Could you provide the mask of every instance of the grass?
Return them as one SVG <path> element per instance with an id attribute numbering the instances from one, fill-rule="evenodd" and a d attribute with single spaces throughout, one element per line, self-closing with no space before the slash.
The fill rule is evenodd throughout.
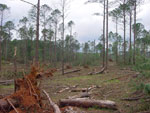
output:
<path id="1" fill-rule="evenodd" d="M 0 89 L 14 89 L 14 85 L 0 85 Z"/>
<path id="2" fill-rule="evenodd" d="M 53 77 L 51 78 L 47 78 L 42 81 L 42 85 L 41 87 L 47 91 L 54 102 L 57 102 L 61 99 L 67 98 L 67 97 L 81 94 L 81 92 L 70 92 L 67 90 L 61 93 L 55 93 L 58 91 L 62 90 L 64 87 L 69 86 L 80 85 L 77 87 L 82 88 L 87 88 L 93 85 L 97 85 L 101 87 L 92 91 L 92 93 L 91 97 L 94 99 L 102 100 L 106 99 L 107 100 L 111 100 L 116 102 L 120 109 L 124 110 L 125 113 L 134 113 L 135 111 L 139 111 L 148 110 L 149 108 L 148 104 L 141 102 L 144 103 L 144 104 L 137 106 L 137 102 L 128 102 L 130 103 L 120 100 L 123 98 L 130 98 L 131 94 L 136 91 L 138 87 L 137 84 L 141 78 L 135 78 L 131 75 L 133 75 L 137 72 L 132 72 L 129 70 L 120 70 L 120 67 L 117 67 L 113 66 L 109 68 L 108 72 L 103 74 L 97 75 L 88 75 L 87 73 L 92 72 L 90 71 L 96 68 L 94 67 L 90 67 L 90 69 L 84 69 L 80 71 L 82 72 L 64 75 L 62 76 L 60 73 L 60 72 L 55 73 Z M 107 113 L 116 113 L 115 111 L 106 109 L 99 109 L 96 105 L 95 107 L 86 109 L 82 109 L 82 110 L 86 110 L 86 113 L 100 113 L 98 112 Z M 6 91 L 15 87 L 13 85 L 9 86 L 1 86 L 0 84 L 0 89 L 2 89 L 0 92 L 6 89 Z M 147 86 L 145 90 L 150 89 L 150 86 Z M 122 76 L 124 78 L 114 79 L 112 78 L 117 78 Z M 144 89 L 143 88 L 142 84 L 141 87 L 139 84 L 139 88 L 142 89 Z M 130 104 L 130 106 L 126 108 L 126 104 Z"/>
<path id="3" fill-rule="evenodd" d="M 105 83 L 108 84 L 120 83 L 120 80 L 116 79 L 112 80 L 110 80 Z"/>
<path id="4" fill-rule="evenodd" d="M 102 79 L 101 81 L 101 76 L 103 75 L 91 75 L 93 76 L 89 75 L 85 75 L 83 76 L 69 77 L 65 77 L 60 79 L 59 77 L 56 79 L 50 82 L 53 84 L 63 84 L 73 86 L 71 85 L 80 84 L 81 86 L 92 85 L 101 85 Z"/>

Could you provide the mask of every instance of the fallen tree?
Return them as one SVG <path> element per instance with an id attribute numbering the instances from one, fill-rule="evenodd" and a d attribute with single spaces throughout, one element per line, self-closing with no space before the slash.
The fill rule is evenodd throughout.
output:
<path id="1" fill-rule="evenodd" d="M 97 71 L 89 72 L 88 75 L 92 75 L 101 74 L 105 71 L 105 67 L 104 66 L 101 70 L 96 72 Z"/>
<path id="2" fill-rule="evenodd" d="M 65 91 L 73 88 L 77 88 L 78 86 L 79 85 L 75 85 L 71 87 L 70 86 L 68 87 L 64 87 L 66 88 L 59 90 L 61 91 L 57 91 L 57 93 L 61 93 Z"/>
<path id="3" fill-rule="evenodd" d="M 12 110 L 12 107 L 7 100 L 8 99 L 0 99 L 0 111 L 4 112 Z M 16 101 L 18 100 L 13 99 L 9 99 L 9 101 L 16 107 L 20 104 Z"/>
<path id="4" fill-rule="evenodd" d="M 97 100 L 85 99 L 81 99 L 77 98 L 79 99 L 63 99 L 59 101 L 59 103 L 60 107 L 71 106 L 79 107 L 88 108 L 92 107 L 103 108 L 117 110 L 117 106 L 115 102 L 107 100 Z"/>
<path id="5" fill-rule="evenodd" d="M 80 69 L 74 69 L 76 70 L 67 71 L 69 72 L 64 72 L 64 74 L 68 74 L 78 72 L 82 70 Z"/>
<path id="6" fill-rule="evenodd" d="M 89 91 L 94 89 L 97 88 L 101 88 L 98 86 L 92 85 L 94 86 L 92 86 L 88 88 L 79 88 L 73 89 L 69 92 L 89 92 Z"/>
<path id="7" fill-rule="evenodd" d="M 2 80 L 4 81 L 0 81 L 0 85 L 10 85 L 14 83 L 14 80 Z"/>
<path id="8" fill-rule="evenodd" d="M 0 112 L 4 112 L 5 113 L 6 111 L 12 113 L 22 113 L 31 112 L 44 113 L 45 110 L 43 105 L 42 100 L 41 91 L 38 85 L 38 79 L 43 76 L 51 76 L 52 72 L 50 71 L 51 72 L 46 71 L 44 72 L 38 69 L 39 68 L 32 67 L 30 74 L 26 75 L 24 73 L 24 77 L 19 79 L 16 79 L 14 84 L 16 89 L 15 92 L 15 93 L 0 100 Z M 49 109 L 48 107 L 48 112 L 46 113 L 53 113 L 53 110 L 51 106 Z M 57 112 L 55 113 L 60 113 L 58 112 Z"/>
<path id="9" fill-rule="evenodd" d="M 54 113 L 61 113 L 61 112 L 58 106 L 56 106 L 58 105 L 54 103 L 51 99 L 48 94 L 44 89 L 43 92 L 47 97 L 49 101 L 49 102 L 52 107 L 54 111 Z"/>
<path id="10" fill-rule="evenodd" d="M 68 99 L 72 99 L 83 98 L 90 98 L 91 94 L 87 92 L 83 92 L 85 93 L 82 93 L 78 95 L 73 96 L 69 96 Z"/>

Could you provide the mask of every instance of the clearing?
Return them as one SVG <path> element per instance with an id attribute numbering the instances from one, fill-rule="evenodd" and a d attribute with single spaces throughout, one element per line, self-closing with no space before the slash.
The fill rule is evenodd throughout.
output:
<path id="1" fill-rule="evenodd" d="M 137 77 L 138 73 L 129 68 L 125 68 L 117 66 L 112 63 L 111 63 L 109 67 L 108 71 L 106 71 L 102 74 L 94 75 L 88 75 L 88 73 L 92 71 L 94 69 L 99 69 L 99 67 L 91 67 L 89 68 L 77 67 L 82 69 L 81 70 L 80 72 L 73 73 L 71 74 L 67 74 L 63 76 L 60 71 L 56 72 L 53 77 L 46 79 L 48 78 L 43 78 L 41 88 L 46 90 L 49 94 L 53 101 L 57 103 L 61 99 L 63 99 L 71 97 L 76 95 L 83 94 L 82 92 L 71 92 L 71 89 L 75 89 L 75 85 L 78 89 L 81 88 L 88 88 L 92 86 L 96 86 L 96 88 L 91 90 L 90 93 L 90 98 L 94 99 L 105 100 L 111 100 L 116 102 L 119 109 L 118 111 L 115 111 L 107 109 L 103 109 L 91 108 L 85 109 L 81 108 L 78 113 L 120 113 L 118 112 L 125 113 L 142 113 L 139 111 L 143 111 L 147 110 L 147 106 L 149 106 L 148 102 L 143 102 L 143 100 L 141 99 L 136 99 L 133 101 L 128 101 L 122 100 L 126 98 L 128 99 L 136 97 L 141 95 L 141 93 L 136 91 L 135 85 L 134 84 L 138 81 Z M 1 84 L 0 89 L 1 95 L 8 95 L 13 92 L 13 86 L 2 86 Z M 76 67 L 72 69 L 67 70 L 67 71 L 72 70 L 78 68 Z M 65 89 L 64 91 L 62 90 Z"/>

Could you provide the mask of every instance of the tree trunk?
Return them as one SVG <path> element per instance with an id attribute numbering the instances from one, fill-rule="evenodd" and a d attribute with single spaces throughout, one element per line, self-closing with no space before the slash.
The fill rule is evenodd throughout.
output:
<path id="1" fill-rule="evenodd" d="M 51 64 L 52 60 L 52 54 L 50 53 L 52 53 L 51 49 L 52 51 L 51 46 L 51 40 L 50 38 L 49 47 L 49 61 Z"/>
<path id="2" fill-rule="evenodd" d="M 2 58 L 2 36 L 0 36 L 0 72 L 1 70 Z M 3 30 L 3 13 L 2 11 L 1 22 L 1 33 Z"/>
<path id="3" fill-rule="evenodd" d="M 8 103 L 8 101 L 4 99 L 0 99 L 0 111 L 4 112 L 5 113 L 7 112 L 5 111 L 11 111 L 12 110 L 12 106 Z M 9 99 L 11 102 L 15 107 L 19 106 L 19 104 L 16 100 L 12 99 Z"/>
<path id="4" fill-rule="evenodd" d="M 129 55 L 130 53 L 129 58 L 129 64 L 131 64 L 132 52 L 131 54 L 132 48 L 131 44 L 132 42 L 132 10 L 130 13 L 130 38 L 129 51 Z"/>
<path id="5" fill-rule="evenodd" d="M 118 18 L 116 16 L 116 38 L 119 39 L 117 38 L 118 34 Z M 118 43 L 117 41 L 116 50 L 116 63 L 118 63 Z"/>
<path id="6" fill-rule="evenodd" d="M 99 108 L 105 108 L 110 109 L 117 110 L 117 106 L 116 106 L 115 102 L 107 100 L 97 100 L 83 99 L 61 99 L 59 103 L 61 107 L 69 106 L 73 106 L 87 108 L 95 107 L 95 106 Z"/>
<path id="7" fill-rule="evenodd" d="M 105 7 L 106 5 L 105 0 L 104 1 L 104 10 L 103 23 L 103 67 L 105 67 Z"/>
<path id="8" fill-rule="evenodd" d="M 106 26 L 106 70 L 108 67 L 108 14 L 109 16 L 108 11 L 108 6 L 109 8 L 108 3 L 110 1 L 107 0 L 107 10 L 106 8 L 107 13 Z"/>
<path id="9" fill-rule="evenodd" d="M 26 71 L 28 67 L 28 61 L 27 52 L 28 54 L 27 47 L 27 40 L 29 39 L 25 39 L 25 59 Z"/>
<path id="10" fill-rule="evenodd" d="M 63 27 L 62 32 L 62 75 L 64 75 L 64 34 L 65 30 L 64 26 L 65 22 L 65 1 L 63 0 L 62 13 L 63 13 L 62 16 L 62 22 L 63 20 L 62 27 Z"/>
<path id="11" fill-rule="evenodd" d="M 45 63 L 46 50 L 46 35 L 44 31 L 44 42 L 43 55 L 43 63 Z M 44 27 L 44 29 L 45 29 L 45 28 Z"/>
<path id="12" fill-rule="evenodd" d="M 136 60 L 135 56 L 136 58 L 136 53 L 134 52 L 136 52 L 135 48 L 136 50 L 135 46 L 136 36 L 136 0 L 135 0 L 135 3 L 134 6 L 135 4 L 134 9 L 134 26 L 135 24 L 134 33 L 134 45 L 133 58 L 133 62 L 134 66 L 136 64 Z"/>
<path id="13" fill-rule="evenodd" d="M 126 64 L 126 12 L 125 9 L 126 11 L 125 7 L 125 5 L 123 11 L 124 23 L 124 64 Z M 124 6 L 125 4 L 125 0 L 124 1 Z"/>
<path id="14" fill-rule="evenodd" d="M 146 43 L 144 41 L 144 60 L 146 60 Z"/>
<path id="15" fill-rule="evenodd" d="M 56 21 L 55 30 L 55 40 L 54 53 L 55 51 L 54 56 L 54 66 L 56 67 L 57 58 L 56 57 L 56 48 L 57 44 L 56 46 L 57 33 L 57 23 Z"/>
<path id="16" fill-rule="evenodd" d="M 39 45 L 39 23 L 40 9 L 40 0 L 38 0 L 37 11 L 37 19 L 36 32 L 36 41 L 35 54 L 35 60 L 37 65 L 38 65 L 39 59 L 39 53 L 38 49 Z"/>

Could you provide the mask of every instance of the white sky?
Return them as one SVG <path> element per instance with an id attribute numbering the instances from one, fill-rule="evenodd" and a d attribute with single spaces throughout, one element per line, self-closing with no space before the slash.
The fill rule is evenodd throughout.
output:
<path id="1" fill-rule="evenodd" d="M 69 12 L 69 14 L 66 21 L 67 23 L 69 20 L 73 20 L 75 22 L 74 31 L 77 32 L 77 38 L 80 42 L 84 42 L 90 40 L 98 40 L 99 37 L 102 33 L 102 26 L 103 18 L 100 16 L 93 16 L 93 14 L 98 12 L 103 13 L 103 9 L 101 8 L 99 4 L 89 4 L 85 5 L 84 3 L 88 0 L 73 0 L 70 5 Z M 0 0 L 0 3 L 6 4 L 11 8 L 10 11 L 9 18 L 7 15 L 7 20 L 11 20 L 15 22 L 16 24 L 23 16 L 27 16 L 29 11 L 31 7 L 29 4 L 24 3 L 19 0 Z M 138 14 L 138 22 L 140 22 L 144 24 L 146 29 L 150 29 L 150 13 L 149 15 L 150 8 L 150 3 L 147 2 L 150 0 L 146 0 L 146 4 L 140 7 L 140 11 Z M 41 5 L 43 4 L 47 4 L 52 7 L 57 7 L 56 2 L 56 0 L 41 0 Z M 114 32 L 115 30 L 115 25 L 111 20 L 111 18 L 110 17 L 109 26 L 110 26 L 109 31 L 113 30 Z M 25 0 L 31 2 L 34 4 L 38 3 L 37 2 L 37 0 Z M 120 34 L 122 34 L 122 31 L 120 30 Z M 123 28 L 119 28 L 121 29 Z M 127 35 L 128 37 L 128 34 Z"/>

